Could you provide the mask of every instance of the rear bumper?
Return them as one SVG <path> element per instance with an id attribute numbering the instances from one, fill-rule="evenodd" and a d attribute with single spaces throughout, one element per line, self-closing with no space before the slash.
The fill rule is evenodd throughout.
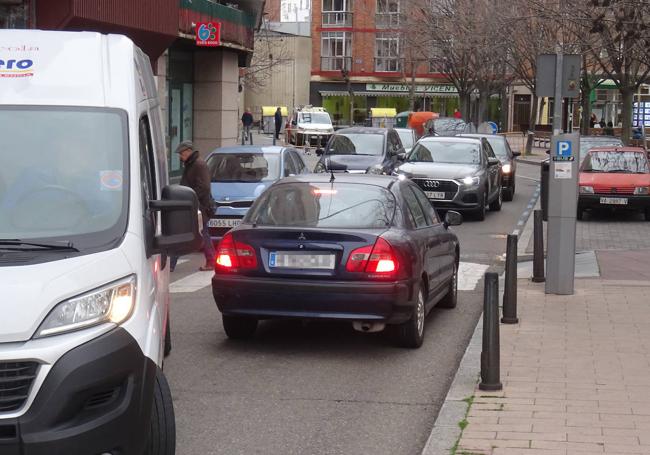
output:
<path id="1" fill-rule="evenodd" d="M 113 453 L 121 455 L 143 453 L 148 431 L 156 368 L 155 363 L 143 355 L 135 339 L 123 329 L 118 328 L 65 354 L 52 368 L 27 413 L 16 419 L 0 419 L 0 453 L 4 455 L 42 455 L 84 453 L 91 454 Z"/>
<path id="2" fill-rule="evenodd" d="M 650 207 L 650 196 L 644 195 L 606 194 L 597 194 L 593 195 L 589 194 L 580 194 L 578 200 L 578 209 L 583 210 L 593 208 L 606 208 L 611 209 L 613 208 L 627 210 L 635 210 L 644 209 Z M 601 198 L 623 198 L 627 199 L 627 204 L 611 204 L 601 203 Z"/>
<path id="3" fill-rule="evenodd" d="M 215 274 L 212 280 L 213 295 L 218 308 L 223 314 L 249 316 L 261 318 L 302 318 L 377 321 L 391 324 L 404 322 L 411 318 L 413 307 L 413 284 L 408 281 L 380 282 L 355 282 L 261 278 L 219 274 Z"/>

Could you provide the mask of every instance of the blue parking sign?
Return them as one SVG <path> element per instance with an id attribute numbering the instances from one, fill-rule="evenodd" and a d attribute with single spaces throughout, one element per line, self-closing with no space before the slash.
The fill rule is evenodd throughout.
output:
<path id="1" fill-rule="evenodd" d="M 572 156 L 572 143 L 569 141 L 557 141 L 556 146 L 556 156 L 564 158 L 568 158 Z"/>

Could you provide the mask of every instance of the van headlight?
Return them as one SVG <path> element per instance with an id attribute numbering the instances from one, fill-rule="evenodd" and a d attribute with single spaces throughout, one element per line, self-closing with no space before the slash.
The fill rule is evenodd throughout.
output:
<path id="1" fill-rule="evenodd" d="M 45 319 L 35 334 L 35 338 L 44 337 L 82 329 L 105 323 L 121 324 L 131 316 L 135 305 L 136 283 L 135 274 L 123 279 L 62 302 L 55 306 Z"/>

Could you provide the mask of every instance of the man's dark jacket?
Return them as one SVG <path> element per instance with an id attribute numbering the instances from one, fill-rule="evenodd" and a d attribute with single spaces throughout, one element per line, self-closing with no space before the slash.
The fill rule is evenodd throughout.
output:
<path id="1" fill-rule="evenodd" d="M 276 111 L 275 115 L 274 113 L 275 127 L 276 131 L 280 132 L 282 124 L 282 115 L 280 112 Z"/>
<path id="2" fill-rule="evenodd" d="M 241 119 L 244 126 L 250 126 L 253 124 L 254 120 L 252 114 L 249 112 L 245 112 L 242 116 L 242 118 Z"/>
<path id="3" fill-rule="evenodd" d="M 192 188 L 195 192 L 198 198 L 200 210 L 204 216 L 210 217 L 214 216 L 214 202 L 211 195 L 211 180 L 209 168 L 204 160 L 199 157 L 199 152 L 195 151 L 185 163 L 180 184 Z"/>

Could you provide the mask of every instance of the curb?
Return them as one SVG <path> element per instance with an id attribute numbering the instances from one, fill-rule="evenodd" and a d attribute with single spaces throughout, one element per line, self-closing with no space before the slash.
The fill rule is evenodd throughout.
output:
<path id="1" fill-rule="evenodd" d="M 541 166 L 541 161 L 531 160 L 527 159 L 517 158 L 517 160 L 519 163 L 523 163 L 525 164 Z"/>
<path id="2" fill-rule="evenodd" d="M 458 440 L 462 431 L 458 423 L 466 417 L 468 404 L 465 399 L 474 395 L 480 372 L 479 368 L 482 348 L 483 319 L 482 315 L 479 319 L 471 339 L 461 361 L 458 369 L 421 455 L 448 455 Z"/>

